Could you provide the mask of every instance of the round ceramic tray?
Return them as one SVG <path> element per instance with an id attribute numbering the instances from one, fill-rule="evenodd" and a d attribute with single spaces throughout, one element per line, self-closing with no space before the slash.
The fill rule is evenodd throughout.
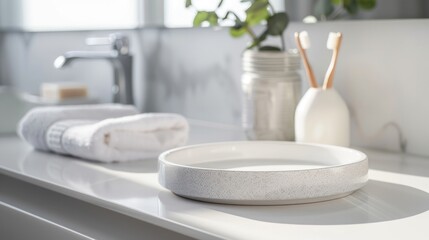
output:
<path id="1" fill-rule="evenodd" d="M 326 145 L 308 144 L 303 144 L 288 142 L 252 141 L 246 142 L 229 142 L 195 145 L 175 149 L 162 153 L 159 158 L 159 181 L 163 186 L 179 196 L 207 202 L 247 205 L 272 205 L 305 203 L 329 200 L 346 196 L 365 185 L 368 178 L 368 160 L 365 154 L 353 149 Z"/>

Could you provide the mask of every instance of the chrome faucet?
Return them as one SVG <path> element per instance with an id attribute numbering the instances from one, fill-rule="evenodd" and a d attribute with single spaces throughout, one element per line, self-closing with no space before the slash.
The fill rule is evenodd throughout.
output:
<path id="1" fill-rule="evenodd" d="M 110 45 L 112 50 L 104 51 L 69 51 L 56 58 L 54 62 L 54 67 L 58 69 L 62 68 L 71 62 L 78 59 L 89 59 L 87 60 L 103 59 L 108 60 L 112 65 L 114 72 L 114 84 L 112 87 L 113 102 L 125 104 L 133 104 L 132 85 L 132 67 L 133 59 L 129 52 L 129 42 L 128 37 L 118 33 L 111 34 L 106 38 L 90 38 L 86 39 L 86 45 Z"/>

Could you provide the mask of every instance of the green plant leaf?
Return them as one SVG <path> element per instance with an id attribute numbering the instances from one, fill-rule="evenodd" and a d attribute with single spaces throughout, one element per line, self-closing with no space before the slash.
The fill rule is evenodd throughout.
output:
<path id="1" fill-rule="evenodd" d="M 188 8 L 191 6 L 192 6 L 192 0 L 186 0 L 185 7 Z"/>
<path id="2" fill-rule="evenodd" d="M 250 26 L 252 26 L 260 24 L 262 21 L 267 20 L 270 15 L 267 8 L 254 12 L 250 12 L 247 14 L 246 21 Z"/>
<path id="3" fill-rule="evenodd" d="M 334 6 L 331 0 L 318 0 L 314 6 L 314 14 L 318 19 L 322 19 L 322 17 L 326 17 L 333 13 L 334 9 Z"/>
<path id="4" fill-rule="evenodd" d="M 268 30 L 265 30 L 258 38 L 259 41 L 261 42 L 265 40 L 266 40 L 266 39 L 268 35 Z"/>
<path id="5" fill-rule="evenodd" d="M 271 46 L 263 46 L 259 48 L 259 51 L 282 51 L 279 47 Z"/>
<path id="6" fill-rule="evenodd" d="M 214 12 L 202 11 L 198 11 L 194 18 L 193 25 L 195 27 L 201 26 L 203 22 L 208 22 L 210 26 L 214 26 L 218 25 L 218 17 L 216 13 Z"/>
<path id="7" fill-rule="evenodd" d="M 232 37 L 237 38 L 242 36 L 247 33 L 245 26 L 236 24 L 235 26 L 231 27 L 229 32 Z"/>
<path id="8" fill-rule="evenodd" d="M 339 5 L 342 4 L 343 0 L 331 0 L 331 3 L 335 5 Z"/>
<path id="9" fill-rule="evenodd" d="M 374 8 L 375 8 L 376 4 L 376 0 L 358 0 L 357 2 L 359 7 L 365 10 L 370 10 Z"/>
<path id="10" fill-rule="evenodd" d="M 357 13 L 358 11 L 358 5 L 357 0 L 343 0 L 343 6 L 346 11 L 350 14 L 352 14 L 352 15 Z"/>
<path id="11" fill-rule="evenodd" d="M 251 26 L 256 25 L 261 23 L 261 21 L 266 20 L 269 16 L 270 15 L 267 8 L 268 6 L 268 0 L 255 0 L 247 10 L 246 8 L 246 22 Z"/>
<path id="12" fill-rule="evenodd" d="M 217 26 L 218 24 L 218 19 L 219 19 L 218 15 L 214 12 L 209 12 L 209 14 L 207 20 L 208 21 L 210 26 Z"/>
<path id="13" fill-rule="evenodd" d="M 252 12 L 256 12 L 262 10 L 262 9 L 266 9 L 268 6 L 268 0 L 257 0 L 253 2 L 247 10 L 246 8 L 246 13 L 248 14 Z"/>
<path id="14" fill-rule="evenodd" d="M 198 11 L 194 18 L 193 22 L 193 26 L 196 27 L 201 26 L 202 23 L 207 20 L 209 13 L 206 11 Z"/>
<path id="15" fill-rule="evenodd" d="M 266 39 L 268 35 L 268 32 L 266 31 L 264 31 L 261 35 L 248 46 L 247 49 L 251 49 L 257 46 Z"/>
<path id="16" fill-rule="evenodd" d="M 279 12 L 281 13 L 277 13 L 269 17 L 267 21 L 267 32 L 269 35 L 276 36 L 283 34 L 283 33 L 287 26 L 289 21 L 288 15 L 284 12 Z"/>
<path id="17" fill-rule="evenodd" d="M 266 0 L 257 0 L 259 1 L 254 1 L 250 6 L 250 7 L 245 10 L 245 11 L 247 15 L 252 14 L 256 14 L 260 11 L 267 9 L 268 5 L 268 1 Z"/>

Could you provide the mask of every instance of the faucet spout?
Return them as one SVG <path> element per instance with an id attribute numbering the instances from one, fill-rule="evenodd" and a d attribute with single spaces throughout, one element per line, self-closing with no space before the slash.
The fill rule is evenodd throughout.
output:
<path id="1" fill-rule="evenodd" d="M 119 34 L 112 34 L 109 39 L 112 49 L 108 51 L 69 51 L 59 56 L 55 59 L 53 64 L 56 69 L 60 69 L 67 66 L 67 65 L 76 60 L 106 60 L 110 62 L 113 69 L 114 77 L 114 83 L 112 87 L 113 102 L 125 104 L 134 104 L 132 90 L 132 57 L 128 51 L 128 38 Z"/>
<path id="2" fill-rule="evenodd" d="M 114 59 L 118 57 L 118 54 L 116 50 L 111 50 L 113 51 L 69 51 L 57 57 L 54 62 L 54 67 L 58 69 L 62 68 L 67 65 L 74 60 L 79 59 L 87 59 L 91 60 L 104 59 Z"/>

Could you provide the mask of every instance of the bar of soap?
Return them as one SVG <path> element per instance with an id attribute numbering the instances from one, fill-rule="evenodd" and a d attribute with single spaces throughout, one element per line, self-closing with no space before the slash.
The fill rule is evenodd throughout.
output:
<path id="1" fill-rule="evenodd" d="M 57 83 L 43 83 L 41 87 L 41 94 L 42 99 L 49 101 L 60 101 L 79 98 L 86 98 L 88 94 L 87 86 L 85 84 L 74 82 L 59 82 Z"/>

